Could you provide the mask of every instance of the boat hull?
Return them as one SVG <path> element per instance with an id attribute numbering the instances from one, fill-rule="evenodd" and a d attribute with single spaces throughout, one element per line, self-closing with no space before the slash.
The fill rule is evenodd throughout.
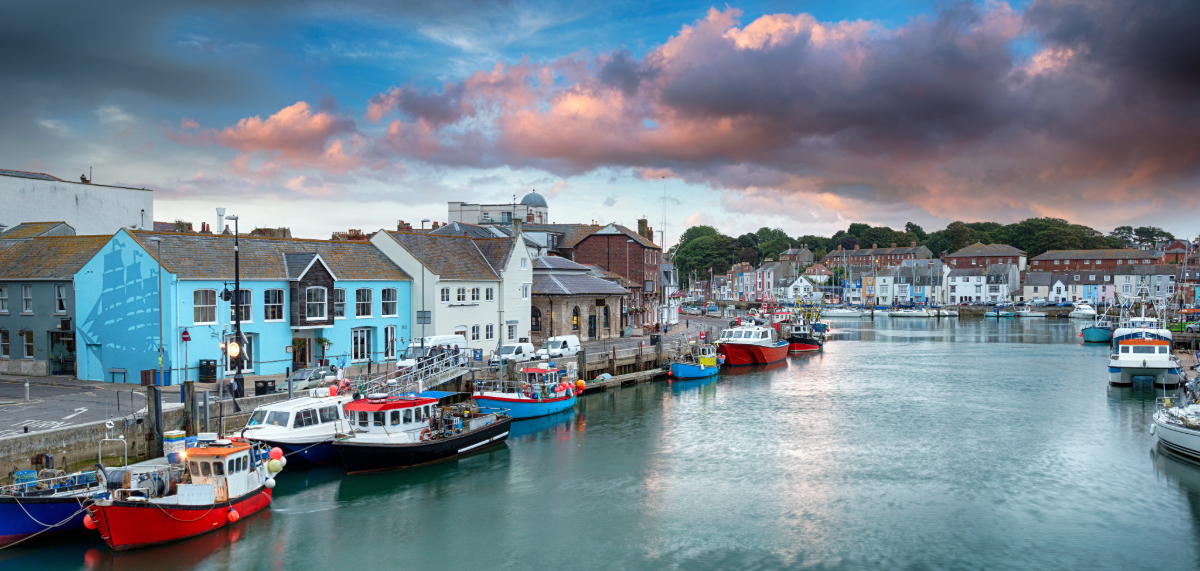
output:
<path id="1" fill-rule="evenodd" d="M 47 529 L 39 523 L 58 524 L 38 536 L 45 537 L 60 533 L 83 529 L 83 519 L 86 513 L 80 506 L 82 499 L 73 497 L 45 498 L 14 498 L 6 496 L 0 498 L 0 547 L 20 541 Z"/>
<path id="2" fill-rule="evenodd" d="M 405 468 L 451 458 L 467 453 L 481 450 L 503 442 L 508 438 L 512 417 L 503 417 L 502 419 L 479 429 L 450 438 L 410 444 L 397 444 L 370 442 L 356 442 L 352 439 L 336 441 L 335 446 L 349 474 Z"/>
<path id="3" fill-rule="evenodd" d="M 810 337 L 796 337 L 794 336 L 788 339 L 789 344 L 788 349 L 788 353 L 799 353 L 816 352 L 822 350 L 822 344 L 820 340 Z"/>
<path id="4" fill-rule="evenodd" d="M 97 504 L 90 509 L 102 539 L 115 551 L 119 551 L 167 543 L 206 533 L 230 525 L 229 514 L 231 508 L 237 511 L 240 519 L 251 516 L 270 505 L 272 491 L 263 485 L 254 491 L 229 501 L 206 505 L 190 506 L 155 504 L 144 502 L 114 502 L 109 505 Z"/>
<path id="5" fill-rule="evenodd" d="M 1112 341 L 1113 335 L 1113 330 L 1109 328 L 1090 326 L 1082 329 L 1082 335 L 1085 342 L 1092 343 L 1108 343 Z"/>
<path id="6" fill-rule="evenodd" d="M 490 396 L 476 394 L 472 398 L 484 412 L 503 411 L 509 416 L 516 420 L 541 417 L 560 412 L 574 407 L 577 397 L 573 394 L 568 397 L 538 400 L 534 399 Z"/>
<path id="7" fill-rule="evenodd" d="M 673 378 L 682 380 L 691 379 L 698 379 L 709 378 L 717 375 L 719 367 L 715 366 L 702 366 L 697 364 L 687 363 L 672 363 L 670 366 L 670 371 Z"/>
<path id="8" fill-rule="evenodd" d="M 318 442 L 286 442 L 263 439 L 248 439 L 254 442 L 260 442 L 271 447 L 279 447 L 288 458 L 289 462 L 298 460 L 315 465 L 328 464 L 338 460 L 338 454 L 332 443 L 332 439 Z"/>
<path id="9" fill-rule="evenodd" d="M 766 346 L 742 344 L 724 343 L 718 347 L 718 352 L 725 356 L 725 364 L 729 366 L 745 366 L 775 363 L 786 359 L 790 345 L 784 341 L 774 346 Z"/>
<path id="10" fill-rule="evenodd" d="M 1181 426 L 1165 422 L 1156 414 L 1154 418 L 1155 428 L 1155 434 L 1159 445 L 1171 451 L 1200 461 L 1200 431 L 1194 430 Z"/>
<path id="11" fill-rule="evenodd" d="M 1110 377 L 1110 384 L 1117 385 L 1132 385 L 1136 377 L 1150 377 L 1155 386 L 1175 386 L 1179 384 L 1179 369 L 1171 365 L 1156 366 L 1156 364 L 1149 364 L 1145 366 L 1114 366 L 1110 365 L 1109 369 Z"/>

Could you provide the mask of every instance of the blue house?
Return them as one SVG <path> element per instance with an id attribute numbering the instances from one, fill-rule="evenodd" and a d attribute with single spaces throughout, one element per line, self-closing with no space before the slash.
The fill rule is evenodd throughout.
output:
<path id="1" fill-rule="evenodd" d="M 233 304 L 223 299 L 222 291 L 234 289 L 234 238 L 228 235 L 120 230 L 75 274 L 79 379 L 114 380 L 109 369 L 127 369 L 127 382 L 138 383 L 138 371 L 158 368 L 159 331 L 165 339 L 162 368 L 171 372 L 171 383 L 198 379 L 200 361 L 216 361 L 216 378 L 232 377 L 233 371 L 221 349 L 221 342 L 233 339 Z M 246 376 L 275 375 L 316 364 L 321 359 L 356 372 L 367 367 L 387 366 L 411 337 L 411 278 L 369 242 L 242 237 L 240 243 L 242 304 L 241 319 L 248 360 L 242 371 Z"/>

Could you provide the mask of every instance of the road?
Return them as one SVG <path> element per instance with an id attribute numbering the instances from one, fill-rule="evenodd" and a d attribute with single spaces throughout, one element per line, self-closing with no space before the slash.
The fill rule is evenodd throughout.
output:
<path id="1" fill-rule="evenodd" d="M 24 380 L 0 380 L 0 439 L 17 435 L 26 431 L 33 432 L 58 428 L 113 418 L 145 407 L 145 397 L 137 391 L 117 390 L 70 384 L 49 385 L 39 380 L 30 383 L 30 402 L 24 402 Z"/>

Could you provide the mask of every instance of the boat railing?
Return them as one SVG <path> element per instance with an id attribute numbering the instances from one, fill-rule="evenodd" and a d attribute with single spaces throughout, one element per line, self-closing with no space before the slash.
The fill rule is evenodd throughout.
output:
<path id="1" fill-rule="evenodd" d="M 459 377 L 466 373 L 470 362 L 468 353 L 464 351 L 457 354 L 448 352 L 420 362 L 415 366 L 399 371 L 390 371 L 361 383 L 357 389 L 363 394 L 386 394 L 390 396 L 411 393 L 433 388 Z"/>
<path id="2" fill-rule="evenodd" d="M 36 496 L 51 495 L 72 490 L 98 486 L 97 474 L 96 470 L 66 473 L 61 470 L 44 469 L 39 472 L 39 478 L 17 481 L 15 474 L 10 478 L 6 478 L 7 482 L 0 486 L 0 496 L 7 495 Z M 46 471 L 54 472 L 52 476 L 44 476 Z"/>

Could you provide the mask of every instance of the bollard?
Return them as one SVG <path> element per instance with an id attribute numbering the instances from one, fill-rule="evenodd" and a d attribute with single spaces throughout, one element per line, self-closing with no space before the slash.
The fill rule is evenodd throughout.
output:
<path id="1" fill-rule="evenodd" d="M 287 380 L 288 384 L 288 399 L 290 400 L 294 398 L 294 384 L 288 380 Z M 290 379 L 290 373 L 285 373 L 285 379 L 289 379 Z M 290 369 L 287 370 L 290 371 Z"/>
<path id="2" fill-rule="evenodd" d="M 30 399 L 30 386 L 27 380 L 24 384 L 24 401 L 29 403 Z"/>

